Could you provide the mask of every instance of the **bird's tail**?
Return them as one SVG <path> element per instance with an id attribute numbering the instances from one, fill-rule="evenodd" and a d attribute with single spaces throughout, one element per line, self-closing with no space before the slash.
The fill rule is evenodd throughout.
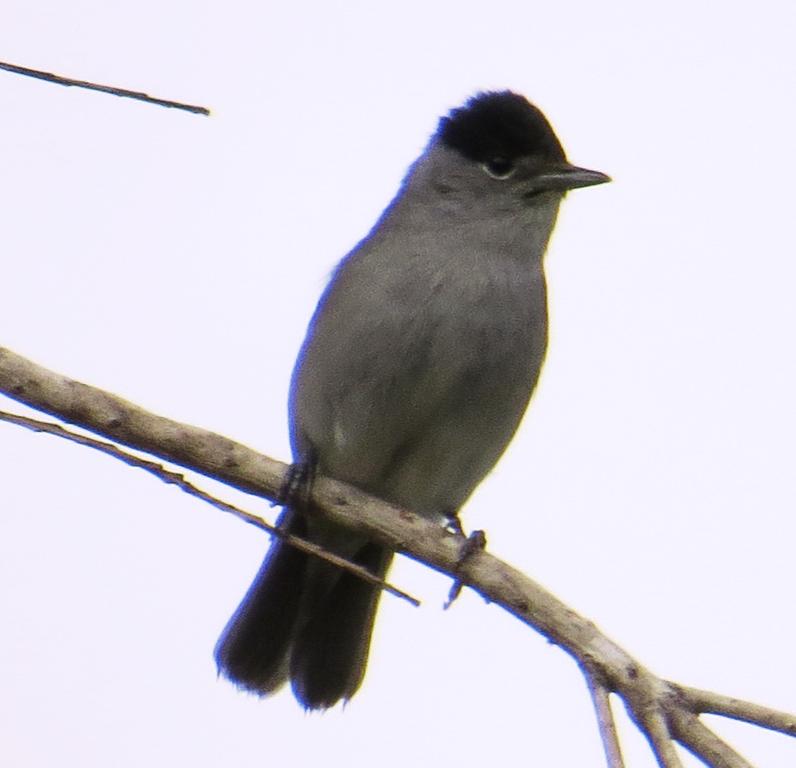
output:
<path id="1" fill-rule="evenodd" d="M 268 695 L 290 679 L 296 697 L 307 709 L 324 709 L 352 696 L 360 686 L 365 670 L 373 625 L 381 590 L 350 573 L 277 540 L 273 544 L 246 595 L 224 630 L 216 646 L 215 657 L 220 672 L 238 686 L 260 695 Z M 392 558 L 392 552 L 379 545 L 365 542 L 350 559 L 383 578 Z M 307 525 L 303 516 L 286 509 L 279 524 L 296 536 L 307 537 Z"/>

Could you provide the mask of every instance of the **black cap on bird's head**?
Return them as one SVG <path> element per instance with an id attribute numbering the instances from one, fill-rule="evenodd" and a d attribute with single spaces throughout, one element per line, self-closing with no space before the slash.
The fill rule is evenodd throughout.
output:
<path id="1" fill-rule="evenodd" d="M 549 122 L 542 112 L 524 97 L 510 91 L 479 93 L 471 98 L 462 106 L 452 110 L 440 120 L 436 135 L 440 142 L 469 160 L 498 169 L 512 168 L 520 159 L 533 158 L 539 162 L 539 172 L 536 177 L 541 189 L 566 191 L 573 188 L 598 184 L 610 181 L 609 177 L 599 172 L 576 167 L 567 162 L 565 153 Z"/>
<path id="2" fill-rule="evenodd" d="M 565 159 L 565 154 L 551 126 L 541 111 L 527 101 L 525 97 L 509 91 L 481 93 L 469 99 L 464 106 L 454 109 L 439 121 L 438 135 L 444 144 L 475 162 L 485 162 L 498 155 L 512 160 L 522 156 L 537 155 L 561 160 Z"/>

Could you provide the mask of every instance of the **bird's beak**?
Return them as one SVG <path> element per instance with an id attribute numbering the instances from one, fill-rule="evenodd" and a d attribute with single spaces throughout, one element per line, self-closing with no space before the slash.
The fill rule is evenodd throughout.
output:
<path id="1" fill-rule="evenodd" d="M 565 162 L 541 171 L 533 178 L 534 187 L 538 190 L 565 191 L 572 189 L 602 184 L 612 181 L 610 177 L 604 173 L 575 166 Z"/>

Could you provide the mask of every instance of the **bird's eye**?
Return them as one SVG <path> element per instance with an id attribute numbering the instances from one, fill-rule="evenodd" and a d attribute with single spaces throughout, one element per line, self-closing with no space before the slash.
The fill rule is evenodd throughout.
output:
<path id="1" fill-rule="evenodd" d="M 496 156 L 485 162 L 482 166 L 486 173 L 496 179 L 505 179 L 510 177 L 515 171 L 515 166 L 513 161 L 505 157 L 500 156 Z"/>

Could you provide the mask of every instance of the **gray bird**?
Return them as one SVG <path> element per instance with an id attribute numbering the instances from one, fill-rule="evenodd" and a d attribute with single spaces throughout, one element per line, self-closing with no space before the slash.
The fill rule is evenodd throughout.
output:
<path id="1" fill-rule="evenodd" d="M 539 376 L 547 344 L 547 308 L 543 258 L 562 198 L 568 190 L 610 181 L 605 174 L 571 165 L 544 114 L 519 95 L 507 91 L 480 93 L 442 118 L 426 149 L 410 168 L 396 196 L 368 235 L 339 264 L 315 311 L 292 377 L 289 408 L 294 461 L 442 524 L 449 522 L 501 455 L 518 427 Z M 218 641 L 215 653 L 220 672 L 240 687 L 260 695 L 270 694 L 289 679 L 297 699 L 306 709 L 324 709 L 353 696 L 362 682 L 380 590 L 356 577 L 275 539 L 251 587 Z M 350 531 L 288 508 L 282 514 L 279 525 L 385 577 L 393 552 Z"/>

